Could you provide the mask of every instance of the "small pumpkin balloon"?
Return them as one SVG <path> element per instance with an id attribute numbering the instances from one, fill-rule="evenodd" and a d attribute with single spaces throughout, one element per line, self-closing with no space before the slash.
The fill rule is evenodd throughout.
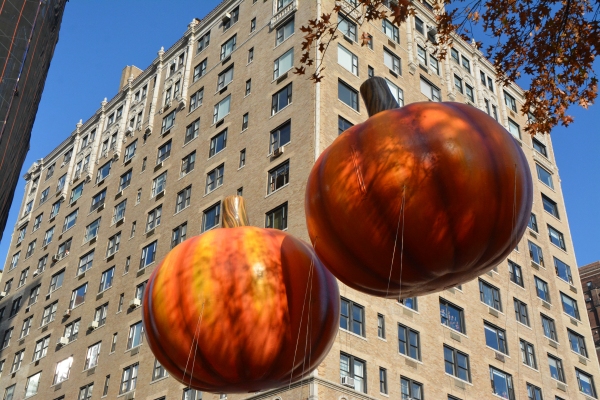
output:
<path id="1" fill-rule="evenodd" d="M 305 208 L 308 232 L 319 258 L 338 279 L 355 289 L 372 295 L 393 298 L 423 295 L 467 282 L 497 265 L 509 255 L 526 229 L 532 206 L 532 180 L 527 161 L 517 141 L 495 120 L 480 110 L 465 104 L 432 102 L 415 103 L 399 108 L 383 78 L 372 78 L 361 85 L 361 92 L 369 110 L 368 120 L 345 131 L 320 156 L 312 169 L 307 183 Z"/>
<path id="2" fill-rule="evenodd" d="M 143 301 L 143 321 L 150 348 L 160 363 L 179 381 L 192 388 L 215 393 L 252 392 L 280 387 L 298 380 L 309 373 L 324 359 L 333 343 L 339 326 L 339 292 L 336 279 L 322 265 L 308 244 L 283 231 L 244 226 L 247 222 L 241 197 L 234 196 L 224 200 L 224 225 L 229 228 L 212 230 L 187 240 L 175 247 L 155 270 L 148 282 Z"/>

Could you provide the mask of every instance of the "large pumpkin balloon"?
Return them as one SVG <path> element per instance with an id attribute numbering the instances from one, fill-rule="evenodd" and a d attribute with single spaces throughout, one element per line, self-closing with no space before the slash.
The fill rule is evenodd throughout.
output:
<path id="1" fill-rule="evenodd" d="M 283 231 L 244 226 L 213 230 L 187 240 L 174 248 L 152 274 L 144 296 L 143 321 L 149 344 L 155 356 L 171 375 L 186 385 L 204 391 L 219 393 L 253 392 L 285 386 L 307 375 L 324 359 L 333 343 L 339 326 L 339 292 L 336 280 L 322 265 L 308 244 Z M 238 220 L 228 226 L 239 225 L 239 216 L 229 214 L 226 208 L 223 222 Z M 242 200 L 238 197 L 225 200 L 225 205 Z"/>
<path id="2" fill-rule="evenodd" d="M 430 102 L 411 104 L 401 108 L 391 109 L 396 104 L 383 78 L 373 78 L 362 85 L 361 91 L 371 117 L 365 122 L 350 128 L 336 139 L 320 156 L 310 174 L 306 191 L 306 216 L 309 235 L 320 259 L 338 279 L 357 290 L 373 295 L 394 298 L 422 295 L 467 282 L 495 266 L 508 256 L 526 229 L 532 206 L 532 181 L 527 161 L 517 141 L 500 124 L 483 112 L 466 104 Z"/>

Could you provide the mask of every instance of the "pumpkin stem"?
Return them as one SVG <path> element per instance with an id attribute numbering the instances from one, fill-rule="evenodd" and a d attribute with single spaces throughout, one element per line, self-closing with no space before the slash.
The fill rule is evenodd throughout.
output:
<path id="1" fill-rule="evenodd" d="M 367 110 L 370 117 L 382 111 L 398 108 L 400 108 L 395 98 L 391 92 L 385 79 L 381 77 L 372 77 L 363 82 L 360 88 L 361 95 L 367 107 Z"/>
<path id="2" fill-rule="evenodd" d="M 223 204 L 223 228 L 230 228 L 244 226 L 248 226 L 249 223 L 246 211 L 245 202 L 242 196 L 229 196 L 224 199 Z"/>

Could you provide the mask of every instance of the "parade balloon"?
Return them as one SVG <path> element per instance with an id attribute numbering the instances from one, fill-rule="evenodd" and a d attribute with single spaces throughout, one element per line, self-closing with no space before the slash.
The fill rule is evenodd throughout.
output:
<path id="1" fill-rule="evenodd" d="M 170 374 L 185 385 L 199 390 L 217 393 L 255 392 L 285 386 L 306 376 L 324 359 L 333 343 L 339 326 L 340 302 L 337 281 L 319 261 L 310 245 L 283 231 L 244 226 L 245 214 L 236 215 L 227 204 L 240 203 L 241 197 L 225 199 L 224 225 L 236 227 L 211 230 L 183 242 L 170 251 L 149 279 L 143 302 L 143 323 L 150 347 L 157 359 Z"/>
<path id="2" fill-rule="evenodd" d="M 391 298 L 419 296 L 467 282 L 486 272 L 504 260 L 515 247 L 527 227 L 532 207 L 532 180 L 528 163 L 518 141 L 490 116 L 472 106 L 460 103 L 420 102 L 398 108 L 383 78 L 370 78 L 360 89 L 370 114 L 368 120 L 345 131 L 323 152 L 314 165 L 307 183 L 305 209 L 309 236 L 321 261 L 342 282 L 359 291 L 373 295 Z"/>

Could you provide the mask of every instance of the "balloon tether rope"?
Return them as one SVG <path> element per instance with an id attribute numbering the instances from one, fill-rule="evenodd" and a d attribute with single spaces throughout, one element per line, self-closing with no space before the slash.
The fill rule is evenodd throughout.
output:
<path id="1" fill-rule="evenodd" d="M 404 217 L 405 199 L 406 185 L 404 185 L 401 205 L 398 220 L 396 234 L 394 244 L 392 257 L 390 265 L 390 269 L 388 279 L 388 283 L 386 291 L 386 298 L 388 297 L 393 267 L 393 263 L 395 258 L 395 253 L 397 245 L 398 235 L 400 228 L 400 224 L 402 220 L 401 252 L 400 253 L 400 292 L 399 299 L 401 299 L 402 285 L 402 277 L 403 259 L 404 237 Z"/>
<path id="2" fill-rule="evenodd" d="M 203 299 L 201 312 L 198 319 L 197 324 L 192 342 L 184 370 L 183 379 L 186 379 L 187 369 L 192 352 L 192 348 L 194 348 L 194 355 L 191 368 L 190 379 L 188 387 L 189 388 L 192 382 L 193 376 L 193 371 L 195 364 L 195 360 L 197 352 L 198 342 L 196 339 L 202 321 L 205 302 Z"/>

